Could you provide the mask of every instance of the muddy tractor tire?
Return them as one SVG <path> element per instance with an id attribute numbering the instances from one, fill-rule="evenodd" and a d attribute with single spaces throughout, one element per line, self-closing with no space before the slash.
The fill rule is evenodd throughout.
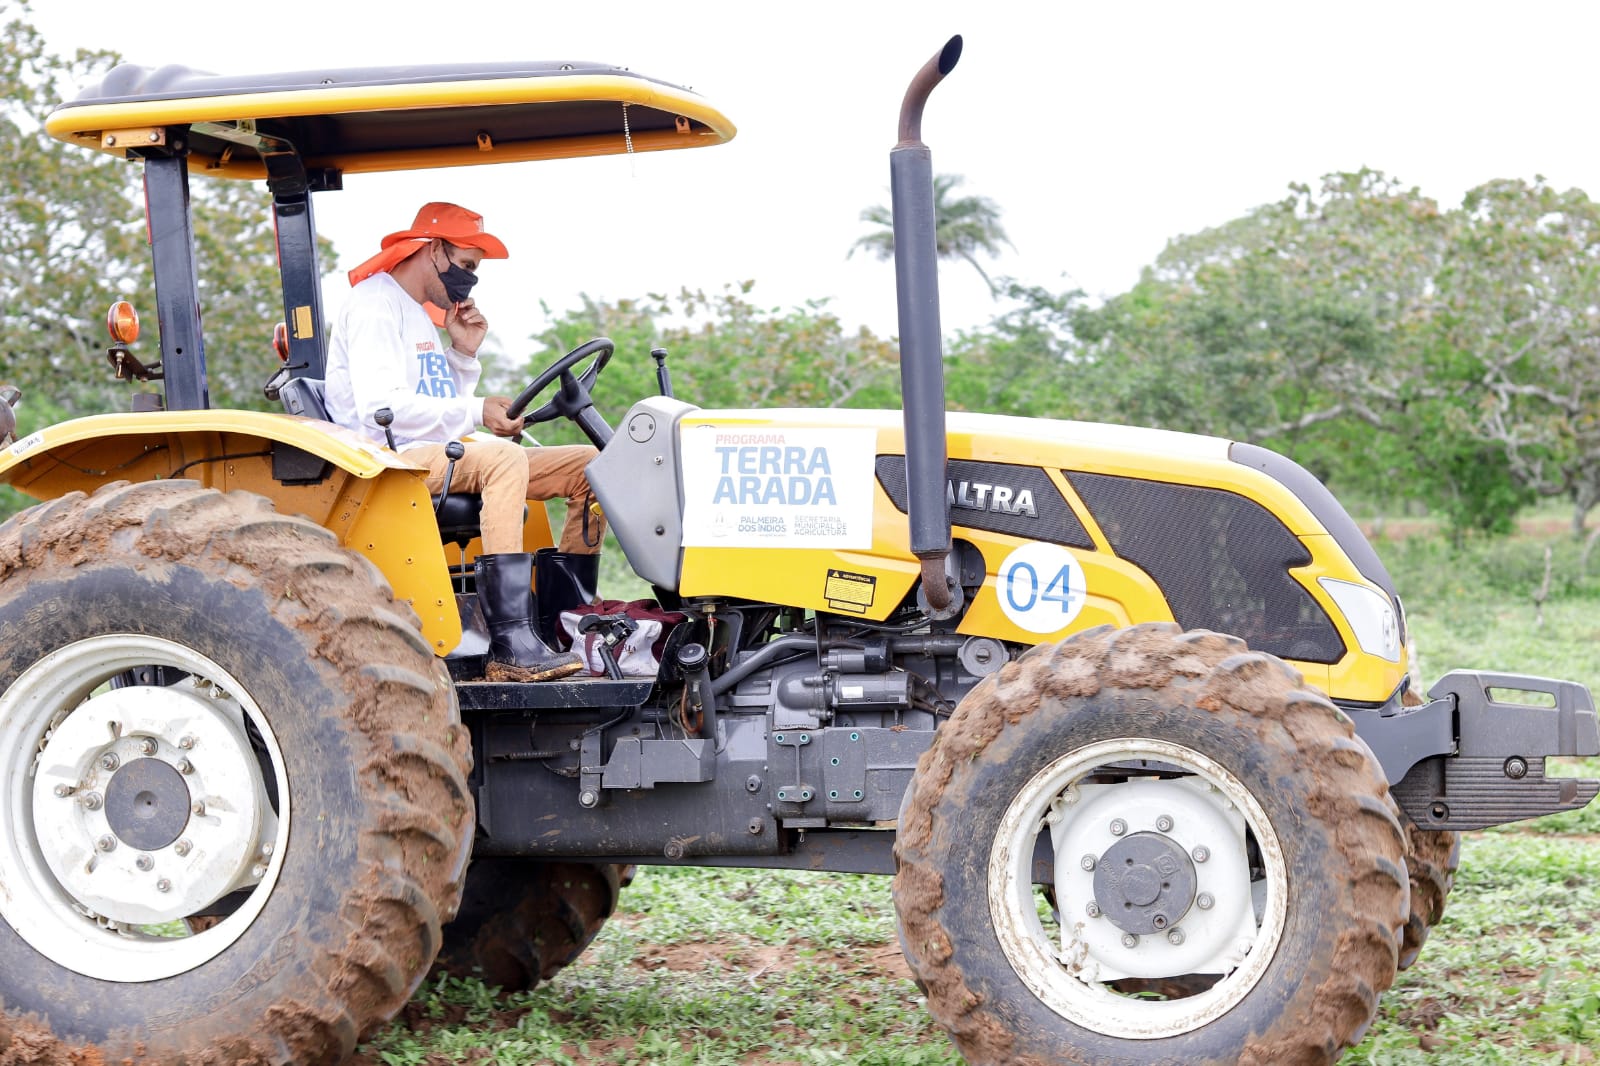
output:
<path id="1" fill-rule="evenodd" d="M 592 942 L 615 909 L 625 867 L 603 863 L 554 863 L 502 857 L 476 859 L 468 869 L 466 890 L 456 919 L 444 927 L 444 944 L 435 967 L 458 977 L 475 976 L 505 992 L 529 991 L 575 961 Z"/>
<path id="2" fill-rule="evenodd" d="M 1404 835 L 1380 768 L 1349 723 L 1322 695 L 1301 689 L 1297 671 L 1233 638 L 1156 623 L 1119 630 L 1104 627 L 1028 652 L 971 691 L 920 761 L 901 811 L 894 892 L 904 954 L 935 1018 L 974 1066 L 1059 1063 L 1316 1064 L 1331 1062 L 1362 1037 L 1394 975 L 1408 901 Z M 1058 921 L 1035 879 L 1052 874 Z"/>
<path id="3" fill-rule="evenodd" d="M 1404 930 L 1398 966 L 1404 970 L 1415 963 L 1432 928 L 1441 920 L 1460 860 L 1461 840 L 1458 832 L 1425 830 L 1404 819 L 1407 843 L 1406 860 L 1410 886 L 1410 910 Z"/>
<path id="4" fill-rule="evenodd" d="M 427 973 L 461 893 L 474 824 L 466 778 L 472 756 L 447 675 L 377 571 L 314 523 L 276 513 L 263 497 L 204 489 L 189 481 L 157 481 L 71 495 L 33 508 L 0 527 L 0 885 L 0 1062 L 334 1063 L 352 1053 L 361 1035 L 398 1011 Z"/>

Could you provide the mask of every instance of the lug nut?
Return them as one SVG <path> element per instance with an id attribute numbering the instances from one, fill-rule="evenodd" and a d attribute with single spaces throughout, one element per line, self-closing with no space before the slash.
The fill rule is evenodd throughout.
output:
<path id="1" fill-rule="evenodd" d="M 171 881 L 165 878 L 161 878 L 156 883 L 156 888 L 158 892 L 165 893 L 170 891 L 171 887 Z"/>
<path id="2" fill-rule="evenodd" d="M 193 766 L 187 758 L 182 758 L 177 762 L 176 767 L 180 774 L 187 775 L 193 773 Z"/>
<path id="3" fill-rule="evenodd" d="M 139 743 L 139 750 L 146 756 L 154 756 L 158 750 L 158 743 L 152 738 L 145 737 Z"/>
<path id="4" fill-rule="evenodd" d="M 97 792 L 89 792 L 84 794 L 80 798 L 80 802 L 84 808 L 91 811 L 100 809 L 102 805 L 102 798 Z"/>
<path id="5" fill-rule="evenodd" d="M 179 839 L 173 846 L 174 853 L 180 857 L 187 856 L 192 849 L 192 845 L 188 839 Z"/>
<path id="6" fill-rule="evenodd" d="M 190 750 L 194 747 L 196 742 L 194 737 L 186 735 L 180 738 L 178 742 L 178 748 L 185 750 Z"/>
<path id="7" fill-rule="evenodd" d="M 267 871 L 267 867 L 261 864 L 252 865 L 251 872 L 251 876 L 259 880 L 264 877 Z"/>
<path id="8" fill-rule="evenodd" d="M 192 814 L 199 816 L 200 815 L 204 815 L 206 811 L 205 804 L 201 801 L 197 801 L 192 805 L 191 810 Z"/>
<path id="9" fill-rule="evenodd" d="M 1210 857 L 1210 853 L 1209 848 L 1203 845 L 1199 845 L 1194 848 L 1191 855 L 1196 863 L 1205 863 Z"/>
<path id="10" fill-rule="evenodd" d="M 1091 872 L 1096 868 L 1097 860 L 1092 854 L 1085 854 L 1080 861 L 1080 865 L 1083 870 L 1087 872 Z"/>
<path id="11" fill-rule="evenodd" d="M 271 856 L 274 850 L 274 845 L 272 841 L 264 841 L 261 845 L 260 850 L 260 854 L 263 858 L 267 858 Z"/>
<path id="12" fill-rule="evenodd" d="M 114 771 L 119 767 L 120 763 L 119 757 L 114 753 L 108 752 L 100 757 L 99 762 L 100 767 L 108 771 Z"/>
<path id="13" fill-rule="evenodd" d="M 1156 824 L 1156 828 L 1163 833 L 1167 833 L 1172 830 L 1174 823 L 1172 817 L 1165 815 L 1157 817 Z"/>
<path id="14" fill-rule="evenodd" d="M 1196 905 L 1202 910 L 1210 910 L 1214 905 L 1214 897 L 1209 893 L 1202 892 L 1196 898 Z"/>
<path id="15" fill-rule="evenodd" d="M 1126 833 L 1127 828 L 1126 822 L 1119 818 L 1111 820 L 1110 827 L 1111 835 L 1120 837 Z"/>
<path id="16" fill-rule="evenodd" d="M 96 842 L 96 849 L 102 852 L 111 852 L 116 846 L 116 839 L 112 836 L 108 834 L 98 838 Z"/>
<path id="17" fill-rule="evenodd" d="M 1139 943 L 1139 938 L 1136 934 L 1126 933 L 1121 938 L 1122 946 L 1131 949 L 1137 947 Z"/>
<path id="18" fill-rule="evenodd" d="M 1102 911 L 1097 901 L 1091 900 L 1086 904 L 1086 912 L 1089 918 L 1097 918 L 1101 916 Z"/>
<path id="19" fill-rule="evenodd" d="M 75 791 L 74 786 L 63 783 L 54 786 L 54 794 L 58 797 L 70 797 Z"/>
<path id="20" fill-rule="evenodd" d="M 139 870 L 144 871 L 150 871 L 153 867 L 153 860 L 151 856 L 147 854 L 140 854 L 136 860 L 136 865 Z"/>
<path id="21" fill-rule="evenodd" d="M 1167 931 L 1167 939 L 1170 944 L 1175 945 L 1181 945 L 1185 939 L 1185 935 L 1181 928 L 1175 927 Z"/>

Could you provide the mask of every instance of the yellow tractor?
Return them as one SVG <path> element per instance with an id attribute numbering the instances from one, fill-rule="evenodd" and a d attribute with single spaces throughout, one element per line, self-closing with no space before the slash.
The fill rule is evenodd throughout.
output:
<path id="1" fill-rule="evenodd" d="M 1328 489 L 1289 459 L 1251 445 L 1172 432 L 944 411 L 929 152 L 919 133 L 924 105 L 961 53 L 955 37 L 909 83 L 891 156 L 904 410 L 706 410 L 662 387 L 623 412 L 597 412 L 589 392 L 614 350 L 602 337 L 562 357 L 517 397 L 532 421 L 572 418 L 600 450 L 587 475 L 628 563 L 671 614 L 654 670 L 530 684 L 479 682 L 485 646 L 471 578 L 476 500 L 431 497 L 414 462 L 325 421 L 321 389 L 326 347 L 312 200 L 338 193 L 344 174 L 716 146 L 736 132 L 721 112 L 690 91 L 611 66 L 557 63 L 323 70 L 245 77 L 122 65 L 49 115 L 51 135 L 144 168 L 160 357 L 136 355 L 131 316 L 114 314 L 113 365 L 138 388 L 128 412 L 72 419 L 0 445 L 0 480 L 41 501 L 0 527 L 0 1055 L 161 1062 L 337 1062 L 402 1006 L 434 964 L 525 989 L 573 961 L 612 911 L 623 869 L 642 863 L 891 873 L 903 948 L 934 1016 L 971 1063 L 1327 1062 L 1360 1038 L 1398 967 L 1413 959 L 1451 888 L 1457 832 L 1588 804 L 1597 782 L 1544 778 L 1545 757 L 1600 754 L 1594 704 L 1580 684 L 1464 671 L 1412 691 L 1402 602 L 1378 556 Z M 284 414 L 212 408 L 187 196 L 191 176 L 264 182 L 276 226 L 284 305 L 283 363 L 268 385 Z M 528 546 L 550 544 L 548 521 L 533 507 Z"/>

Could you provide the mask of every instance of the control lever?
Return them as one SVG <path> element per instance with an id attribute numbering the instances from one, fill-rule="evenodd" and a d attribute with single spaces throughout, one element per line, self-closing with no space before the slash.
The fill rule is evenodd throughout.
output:
<path id="1" fill-rule="evenodd" d="M 394 419 L 393 411 L 387 407 L 376 409 L 374 416 L 375 423 L 382 428 L 390 450 L 398 450 L 392 431 L 390 427 Z"/>
<path id="2" fill-rule="evenodd" d="M 445 446 L 445 454 L 448 461 L 446 469 L 443 476 L 441 489 L 436 507 L 436 516 L 440 513 L 449 494 L 455 463 L 466 454 L 464 443 L 460 441 L 450 441 Z"/>
<path id="3" fill-rule="evenodd" d="M 660 395 L 672 399 L 673 395 L 670 373 L 666 366 L 666 360 L 668 353 L 666 349 L 658 347 L 652 349 L 650 353 L 656 365 L 656 373 Z"/>
<path id="4" fill-rule="evenodd" d="M 614 647 L 628 638 L 638 627 L 637 622 L 623 613 L 609 614 L 588 614 L 579 622 L 578 629 L 580 636 L 595 630 L 601 630 L 601 642 L 597 650 L 604 664 L 609 678 L 619 680 L 624 676 L 614 654 Z"/>

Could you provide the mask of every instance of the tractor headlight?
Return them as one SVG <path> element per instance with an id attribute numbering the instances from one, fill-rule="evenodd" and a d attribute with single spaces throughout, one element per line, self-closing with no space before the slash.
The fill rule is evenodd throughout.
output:
<path id="1" fill-rule="evenodd" d="M 1367 586 L 1322 576 L 1318 581 L 1345 616 L 1362 650 L 1397 664 L 1400 660 L 1400 630 L 1396 611 L 1386 594 Z"/>

